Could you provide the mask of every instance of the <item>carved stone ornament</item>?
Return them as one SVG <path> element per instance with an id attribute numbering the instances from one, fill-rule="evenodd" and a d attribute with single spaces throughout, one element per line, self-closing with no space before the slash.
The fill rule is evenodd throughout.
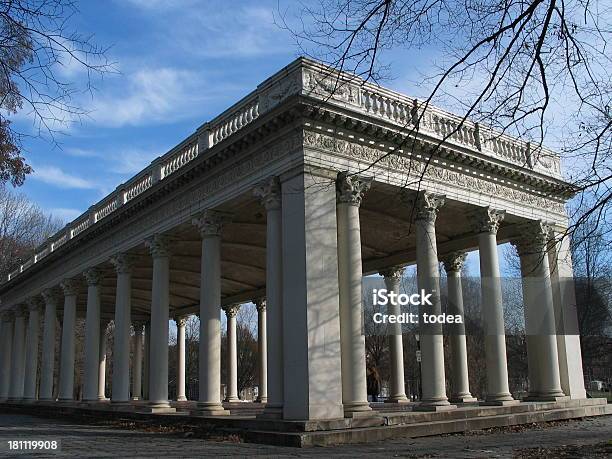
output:
<path id="1" fill-rule="evenodd" d="M 361 204 L 364 194 L 371 188 L 372 178 L 366 178 L 352 175 L 345 171 L 338 173 L 336 184 L 336 194 L 338 203 L 346 203 L 351 205 L 358 206 Z"/>
<path id="2" fill-rule="evenodd" d="M 13 311 L 15 318 L 25 317 L 27 313 L 28 310 L 26 306 L 24 305 L 17 305 L 13 310 Z"/>
<path id="3" fill-rule="evenodd" d="M 114 265 L 117 274 L 126 274 L 131 273 L 133 267 L 134 261 L 133 257 L 126 253 L 119 253 L 114 256 L 110 258 L 110 263 Z"/>
<path id="4" fill-rule="evenodd" d="M 497 234 L 501 223 L 505 217 L 505 211 L 494 209 L 489 207 L 479 210 L 473 214 L 471 221 L 474 230 L 477 234 L 484 233 Z"/>
<path id="5" fill-rule="evenodd" d="M 205 210 L 197 217 L 192 220 L 192 224 L 198 228 L 202 237 L 209 237 L 220 236 L 224 223 L 229 219 L 224 213 L 212 210 Z"/>
<path id="6" fill-rule="evenodd" d="M 444 257 L 442 261 L 444 268 L 447 273 L 456 272 L 460 272 L 465 262 L 468 253 L 461 251 L 455 251 L 457 252 L 452 252 Z"/>
<path id="7" fill-rule="evenodd" d="M 253 192 L 255 197 L 259 198 L 262 205 L 268 210 L 280 209 L 281 205 L 281 190 L 279 178 L 275 176 L 266 180 L 254 188 Z"/>
<path id="8" fill-rule="evenodd" d="M 395 266 L 390 268 L 389 268 L 380 272 L 380 275 L 386 278 L 388 278 L 396 282 L 402 281 L 401 280 L 405 271 L 405 268 L 400 266 Z"/>
<path id="9" fill-rule="evenodd" d="M 59 292 L 55 289 L 44 289 L 41 294 L 46 304 L 56 304 L 59 300 Z"/>
<path id="10" fill-rule="evenodd" d="M 44 302 L 41 296 L 35 296 L 33 297 L 28 298 L 27 303 L 29 311 L 40 311 L 44 305 Z"/>
<path id="11" fill-rule="evenodd" d="M 423 220 L 434 224 L 440 209 L 445 204 L 445 195 L 437 194 L 425 191 L 418 192 L 417 198 L 413 202 L 414 207 L 415 205 L 414 213 L 416 221 Z"/>
<path id="12" fill-rule="evenodd" d="M 89 286 L 93 286 L 97 285 L 101 282 L 102 276 L 101 272 L 99 269 L 95 268 L 89 268 L 83 272 L 83 276 L 85 277 L 86 281 Z"/>
<path id="13" fill-rule="evenodd" d="M 550 235 L 552 229 L 551 225 L 541 220 L 521 224 L 517 230 L 521 236 L 511 243 L 516 246 L 519 256 L 534 254 L 543 255 L 547 248 Z"/>
<path id="14" fill-rule="evenodd" d="M 184 328 L 186 324 L 187 320 L 187 317 L 185 316 L 179 316 L 181 317 L 176 317 L 175 320 L 177 327 L 182 328 Z"/>
<path id="15" fill-rule="evenodd" d="M 65 296 L 74 296 L 78 294 L 78 289 L 79 285 L 77 281 L 74 279 L 66 279 L 62 281 L 60 285 L 63 291 Z"/>
<path id="16" fill-rule="evenodd" d="M 227 318 L 232 318 L 236 317 L 241 305 L 239 304 L 235 304 L 231 305 L 223 306 L 223 310 L 225 311 Z"/>
<path id="17" fill-rule="evenodd" d="M 145 240 L 145 244 L 149 249 L 150 253 L 153 258 L 166 258 L 170 256 L 170 252 L 168 247 L 169 243 L 168 239 L 165 235 L 157 234 L 150 237 Z"/>
<path id="18" fill-rule="evenodd" d="M 267 305 L 266 298 L 264 297 L 259 297 L 261 298 L 254 299 L 253 302 L 255 305 L 258 312 L 261 312 L 266 310 Z"/>

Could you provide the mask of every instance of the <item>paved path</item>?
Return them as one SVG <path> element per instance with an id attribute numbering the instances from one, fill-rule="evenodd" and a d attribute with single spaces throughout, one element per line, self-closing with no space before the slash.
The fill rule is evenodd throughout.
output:
<path id="1" fill-rule="evenodd" d="M 520 457 L 557 457 L 561 450 L 549 449 L 570 445 L 572 454 L 568 457 L 610 457 L 612 453 L 612 415 L 573 421 L 509 429 L 497 429 L 458 435 L 396 440 L 360 445 L 348 445 L 336 447 L 303 449 L 203 440 L 179 436 L 128 430 L 102 426 L 81 425 L 71 422 L 39 418 L 27 415 L 0 414 L 0 441 L 3 445 L 0 453 L 0 457 L 108 457 L 125 456 L 134 457 L 260 456 L 289 457 L 425 457 L 454 458 L 493 458 Z M 31 453 L 11 454 L 6 453 L 5 441 L 17 439 L 40 439 L 49 440 L 60 439 L 62 450 L 54 454 L 46 453 Z M 525 448 L 541 448 L 540 450 L 520 451 Z"/>

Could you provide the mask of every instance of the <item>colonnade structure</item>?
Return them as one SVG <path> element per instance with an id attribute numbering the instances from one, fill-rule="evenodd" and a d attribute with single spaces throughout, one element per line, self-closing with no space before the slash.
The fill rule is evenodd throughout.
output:
<path id="1" fill-rule="evenodd" d="M 408 97 L 300 58 L 259 85 L 257 89 L 208 123 L 53 236 L 0 285 L 2 324 L 0 398 L 20 402 L 74 400 L 75 318 L 86 318 L 83 402 L 97 404 L 109 394 L 112 406 L 129 406 L 141 398 L 140 409 L 155 413 L 173 410 L 168 399 L 168 319 L 177 318 L 180 350 L 186 314 L 200 315 L 199 368 L 199 399 L 193 413 L 227 416 L 221 397 L 221 311 L 228 313 L 229 336 L 227 401 L 236 400 L 235 312 L 238 304 L 255 301 L 258 311 L 261 380 L 259 399 L 266 404 L 262 416 L 290 420 L 320 420 L 369 415 L 365 364 L 361 280 L 364 274 L 381 273 L 389 290 L 397 291 L 404 266 L 417 263 L 419 289 L 433 292 L 431 312 L 441 312 L 439 266 L 442 261 L 448 275 L 449 311 L 463 312 L 460 270 L 467 251 L 479 249 L 482 280 L 482 317 L 485 327 L 487 392 L 482 404 L 518 404 L 509 391 L 500 272 L 496 245 L 510 241 L 518 246 L 521 262 L 529 364 L 529 400 L 585 398 L 579 338 L 575 332 L 576 316 L 572 277 L 568 238 L 560 238 L 568 224 L 564 204 L 574 191 L 562 178 L 559 157 L 554 153 L 471 122 Z M 445 374 L 442 328 L 439 324 L 421 324 L 422 366 L 422 410 L 452 410 L 458 403 L 475 402 L 469 387 L 465 338 L 459 323 L 451 337 L 452 376 Z M 390 403 L 407 402 L 403 377 L 402 335 L 390 335 L 392 374 Z M 107 322 L 114 320 L 112 392 L 104 394 L 105 336 Z M 61 324 L 60 381 L 53 380 L 57 319 Z M 144 366 L 144 379 L 130 377 L 130 338 L 138 343 L 133 372 Z M 36 373 L 39 341 L 43 347 L 39 386 Z M 179 380 L 178 400 L 185 399 L 184 378 Z M 184 359 L 177 359 L 184 375 Z"/>

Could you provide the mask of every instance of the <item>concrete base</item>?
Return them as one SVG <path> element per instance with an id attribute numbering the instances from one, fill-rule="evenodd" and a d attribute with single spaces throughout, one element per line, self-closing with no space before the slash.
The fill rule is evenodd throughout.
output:
<path id="1" fill-rule="evenodd" d="M 204 435 L 208 432 L 217 436 L 238 437 L 241 441 L 299 447 L 318 446 L 377 441 L 398 438 L 429 436 L 490 428 L 612 414 L 612 404 L 607 404 L 605 399 L 582 399 L 557 402 L 526 402 L 503 406 L 462 406 L 456 409 L 443 411 L 415 412 L 406 410 L 404 405 L 395 405 L 401 408 L 394 412 L 380 411 L 374 406 L 376 415 L 367 417 L 295 421 L 264 419 L 245 414 L 254 410 L 245 403 L 230 416 L 226 409 L 214 415 L 210 410 L 196 410 L 197 417 L 182 413 L 146 413 L 135 411 L 115 411 L 99 407 L 93 408 L 80 405 L 41 404 L 40 405 L 0 403 L 0 411 L 29 414 L 51 418 L 67 416 L 74 420 L 83 415 L 89 423 L 96 418 L 104 422 L 131 419 L 136 429 L 148 427 L 151 423 L 176 426 L 186 432 L 193 432 L 193 428 Z M 199 416 L 206 416 L 205 421 Z"/>
<path id="2" fill-rule="evenodd" d="M 457 405 L 450 404 L 448 405 L 436 405 L 422 404 L 416 406 L 412 411 L 421 412 L 440 412 L 451 411 L 457 409 Z"/>
<path id="3" fill-rule="evenodd" d="M 176 408 L 170 407 L 171 406 L 165 407 L 146 406 L 142 406 L 137 408 L 137 411 L 142 413 L 153 414 L 161 414 L 174 413 L 177 411 Z"/>
<path id="4" fill-rule="evenodd" d="M 494 400 L 486 401 L 487 400 L 480 402 L 479 405 L 484 406 L 508 406 L 517 405 L 521 403 L 519 400 L 502 400 L 496 401 Z"/>

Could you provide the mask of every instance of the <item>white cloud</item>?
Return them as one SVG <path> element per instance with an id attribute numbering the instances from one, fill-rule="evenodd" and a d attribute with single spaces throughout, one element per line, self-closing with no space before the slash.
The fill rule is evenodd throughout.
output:
<path id="1" fill-rule="evenodd" d="M 201 99 L 202 89 L 203 84 L 199 75 L 193 72 L 169 68 L 153 68 L 151 69 L 141 69 L 127 76 L 127 81 L 125 85 L 115 85 L 120 90 L 106 94 L 101 93 L 93 99 L 89 116 L 93 122 L 104 126 L 117 127 L 128 125 L 141 125 L 151 122 L 174 120 L 188 116 L 193 113 L 197 101 Z"/>
<path id="2" fill-rule="evenodd" d="M 75 189 L 95 189 L 97 185 L 90 181 L 67 173 L 63 171 L 58 167 L 54 166 L 36 166 L 34 170 L 33 174 L 31 175 L 32 179 L 38 180 L 43 182 L 60 188 Z"/>

